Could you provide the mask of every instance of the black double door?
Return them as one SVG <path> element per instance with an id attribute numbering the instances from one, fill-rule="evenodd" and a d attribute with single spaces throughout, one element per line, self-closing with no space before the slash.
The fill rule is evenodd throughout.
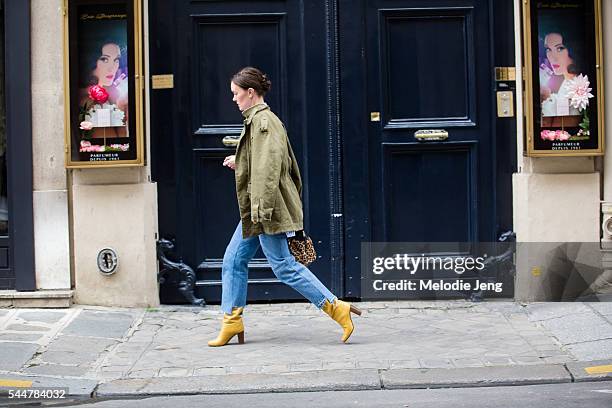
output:
<path id="1" fill-rule="evenodd" d="M 265 70 L 274 83 L 266 101 L 286 125 L 303 174 L 306 228 L 315 238 L 320 259 L 311 266 L 314 273 L 338 296 L 359 297 L 360 271 L 360 243 L 366 241 L 470 241 L 494 239 L 496 218 L 494 197 L 495 157 L 490 16 L 492 2 L 484 0 L 252 1 L 178 1 L 149 0 L 151 75 L 174 74 L 173 89 L 151 89 L 151 140 L 153 176 L 158 185 L 160 237 L 175 238 L 177 254 L 197 270 L 197 293 L 210 301 L 220 300 L 220 269 L 224 250 L 239 219 L 232 172 L 220 164 L 235 148 L 223 144 L 225 136 L 239 136 L 243 118 L 230 98 L 230 75 L 248 64 Z M 300 295 L 276 280 L 260 251 L 250 265 L 249 300 L 300 299 Z M 450 135 L 446 141 L 418 143 L 414 138 L 415 130 L 444 129 Z"/>

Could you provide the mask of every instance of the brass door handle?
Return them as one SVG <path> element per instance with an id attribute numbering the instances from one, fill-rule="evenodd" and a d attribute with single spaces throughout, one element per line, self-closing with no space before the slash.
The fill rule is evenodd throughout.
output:
<path id="1" fill-rule="evenodd" d="M 414 133 L 414 137 L 419 141 L 433 141 L 448 140 L 448 132 L 444 130 L 440 129 L 430 129 L 432 130 L 426 129 L 428 130 L 419 130 Z"/>
<path id="2" fill-rule="evenodd" d="M 236 147 L 238 144 L 240 137 L 238 136 L 225 136 L 222 140 L 222 142 L 225 146 L 230 147 Z"/>

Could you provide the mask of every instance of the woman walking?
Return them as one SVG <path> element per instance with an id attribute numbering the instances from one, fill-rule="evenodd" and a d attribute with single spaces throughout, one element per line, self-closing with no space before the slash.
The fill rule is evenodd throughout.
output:
<path id="1" fill-rule="evenodd" d="M 335 297 L 308 268 L 297 262 L 288 249 L 287 236 L 303 229 L 303 214 L 301 198 L 302 184 L 298 166 L 283 124 L 264 101 L 264 96 L 271 86 L 269 79 L 258 69 L 247 66 L 234 75 L 230 83 L 234 101 L 244 116 L 244 127 L 235 154 L 225 158 L 223 165 L 235 170 L 236 188 L 241 219 L 225 251 L 222 269 L 222 299 L 221 308 L 224 313 L 221 331 L 216 339 L 208 342 L 208 346 L 224 346 L 236 335 L 240 344 L 244 343 L 244 329 L 242 314 L 246 301 L 248 277 L 248 262 L 252 259 L 260 245 L 275 274 L 279 280 L 295 289 L 316 306 L 324 311 L 343 328 L 342 341 L 346 342 L 354 330 L 351 313 L 362 314 L 358 308 Z"/>

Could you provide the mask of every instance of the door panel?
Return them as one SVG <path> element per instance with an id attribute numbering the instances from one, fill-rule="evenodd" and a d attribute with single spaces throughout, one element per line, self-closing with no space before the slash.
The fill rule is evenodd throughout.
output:
<path id="1" fill-rule="evenodd" d="M 194 183 L 193 190 L 195 194 L 195 207 L 199 210 L 194 213 L 196 229 L 196 259 L 206 262 L 219 259 L 218 255 L 223 253 L 239 218 L 239 213 L 236 200 L 231 200 L 231 195 L 227 194 L 227 186 L 231 186 L 234 181 L 233 174 L 219 164 L 227 155 L 227 149 L 194 149 Z M 223 230 L 223 239 L 210 239 L 216 234 Z"/>
<path id="2" fill-rule="evenodd" d="M 266 96 L 266 101 L 277 109 L 276 114 L 283 118 L 283 105 L 280 97 L 287 91 L 282 83 L 277 80 L 282 78 L 287 66 L 286 14 L 245 14 L 237 15 L 209 15 L 193 17 L 193 21 L 195 35 L 194 48 L 191 54 L 195 58 L 193 78 L 197 81 L 197 91 L 193 93 L 196 124 L 200 127 L 195 134 L 219 134 L 218 128 L 228 124 L 241 125 L 237 120 L 237 109 L 229 94 L 229 78 L 227 74 L 231 74 L 247 63 L 260 68 L 271 78 L 275 79 L 274 85 Z"/>
<path id="3" fill-rule="evenodd" d="M 397 242 L 471 242 L 477 226 L 475 214 L 476 201 L 475 180 L 475 144 L 429 145 L 395 144 L 383 143 L 384 172 L 382 184 L 385 188 L 382 206 L 384 211 L 383 224 L 385 229 L 382 241 Z"/>
<path id="4" fill-rule="evenodd" d="M 226 136 L 239 136 L 243 125 L 243 118 L 232 98 L 230 87 L 231 76 L 244 66 L 254 66 L 263 70 L 272 81 L 272 88 L 264 99 L 285 124 L 303 175 L 305 216 L 307 226 L 322 246 L 329 245 L 328 201 L 325 177 L 327 164 L 310 166 L 309 160 L 321 162 L 319 152 L 325 148 L 325 138 L 309 138 L 309 134 L 326 135 L 325 105 L 312 107 L 314 103 L 325 99 L 325 86 L 306 89 L 303 84 L 325 75 L 325 64 L 318 64 L 305 71 L 305 61 L 319 61 L 326 48 L 319 35 L 312 35 L 306 48 L 305 29 L 315 32 L 324 31 L 324 9 L 308 6 L 301 1 L 234 1 L 228 2 L 181 0 L 169 2 L 165 0 L 150 0 L 151 53 L 150 60 L 152 75 L 174 73 L 174 88 L 170 90 L 151 90 L 152 166 L 153 177 L 158 184 L 160 236 L 175 238 L 176 254 L 197 271 L 196 294 L 210 302 L 219 301 L 221 296 L 220 277 L 223 254 L 239 220 L 233 172 L 222 165 L 223 158 L 234 153 L 236 148 L 224 146 L 222 139 Z M 275 278 L 260 249 L 249 268 L 249 300 L 302 299 L 301 295 Z M 312 270 L 326 284 L 330 283 L 329 252 L 321 248 L 322 258 Z M 312 192 L 310 186 L 311 174 L 318 182 L 319 190 Z M 306 157 L 307 151 L 315 154 Z"/>
<path id="5" fill-rule="evenodd" d="M 453 241 L 458 238 L 468 241 L 478 240 L 478 226 L 485 228 L 491 226 L 490 214 L 478 214 L 477 198 L 473 200 L 472 193 L 479 194 L 479 184 L 488 185 L 491 181 L 490 122 L 488 102 L 492 91 L 489 87 L 491 65 L 488 54 L 487 35 L 488 26 L 486 2 L 449 0 L 432 5 L 423 1 L 380 1 L 368 1 L 367 15 L 368 51 L 380 59 L 370 58 L 368 64 L 369 90 L 367 99 L 373 110 L 380 110 L 383 121 L 371 122 L 368 128 L 370 144 L 370 184 L 372 197 L 380 197 L 379 191 L 389 189 L 390 178 L 385 178 L 383 173 L 388 159 L 384 146 L 389 143 L 404 143 L 403 149 L 421 149 L 422 143 L 434 147 L 438 155 L 421 156 L 423 162 L 418 166 L 422 184 L 414 199 L 419 203 L 412 216 L 410 227 L 402 234 L 389 235 L 385 233 L 395 221 L 384 216 L 389 204 L 377 199 L 372 200 L 374 240 L 406 241 L 410 239 L 426 240 L 430 237 L 445 241 Z M 445 129 L 450 134 L 447 142 L 419 142 L 414 140 L 414 131 L 424 129 Z M 480 156 L 472 155 L 468 166 L 467 154 L 463 154 L 463 163 L 458 163 L 456 145 L 460 142 L 469 143 Z M 414 155 L 393 155 L 394 167 L 411 167 L 416 170 Z M 445 214 L 455 213 L 458 218 L 445 228 Z M 448 211 L 438 211 L 440 206 L 433 203 L 447 203 Z M 467 168 L 474 168 L 479 177 L 470 177 Z M 390 201 L 399 201 L 400 197 L 393 196 Z M 407 233 L 409 229 L 422 234 Z M 479 112 L 484 120 L 478 121 Z M 475 25 L 474 18 L 480 19 Z M 474 36 L 473 30 L 479 30 Z"/>
<path id="6" fill-rule="evenodd" d="M 347 292 L 352 296 L 360 292 L 358 277 L 361 242 L 465 242 L 494 241 L 495 224 L 494 193 L 494 151 L 492 59 L 489 26 L 490 1 L 486 0 L 363 0 L 360 7 L 351 7 L 349 1 L 341 1 L 340 28 L 346 38 L 352 38 L 360 29 L 364 45 L 361 55 L 343 54 L 342 66 L 353 68 L 360 61 L 364 69 L 343 75 L 342 89 L 353 89 L 360 82 L 364 84 L 362 104 L 352 102 L 357 95 L 343 96 L 343 128 L 354 129 L 361 124 L 364 130 L 352 133 L 350 143 L 346 143 L 345 202 L 347 217 L 346 246 Z M 415 131 L 426 129 L 448 131 L 448 140 L 416 141 Z M 351 157 L 360 157 L 368 166 L 351 165 Z M 355 48 L 348 40 L 341 44 L 341 50 Z M 371 120 L 374 112 L 379 112 L 380 121 Z M 353 21 L 363 21 L 362 27 Z M 350 180 L 365 180 L 361 184 Z"/>
<path id="7" fill-rule="evenodd" d="M 198 267 L 202 286 L 209 280 L 219 280 L 222 255 L 239 219 L 239 214 L 234 187 L 233 173 L 220 165 L 224 157 L 234 153 L 234 148 L 223 147 L 221 140 L 226 135 L 238 136 L 242 128 L 242 118 L 229 92 L 229 79 L 240 67 L 248 65 L 259 67 L 271 78 L 280 80 L 287 65 L 286 52 L 287 38 L 285 34 L 285 13 L 267 14 L 257 13 L 240 15 L 212 14 L 192 16 L 194 38 L 192 54 L 194 58 L 192 77 L 197 85 L 191 95 L 193 111 L 192 146 L 194 157 L 194 177 L 193 192 L 196 202 L 197 213 L 195 259 L 199 261 Z M 274 85 L 264 99 L 282 119 L 284 113 L 282 96 L 287 92 L 282 81 L 275 80 Z M 254 258 L 261 263 L 264 257 L 260 249 Z M 221 233 L 225 240 L 210 239 Z"/>
<path id="8" fill-rule="evenodd" d="M 381 109 L 386 113 L 387 125 L 399 125 L 418 127 L 428 123 L 447 122 L 442 125 L 474 124 L 475 91 L 472 59 L 473 55 L 472 31 L 473 27 L 471 9 L 454 9 L 434 8 L 425 10 L 410 8 L 403 9 L 379 10 L 381 83 L 384 103 Z"/>

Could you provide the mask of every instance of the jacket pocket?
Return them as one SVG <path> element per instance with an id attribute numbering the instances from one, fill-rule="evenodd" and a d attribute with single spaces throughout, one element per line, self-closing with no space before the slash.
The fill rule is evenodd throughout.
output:
<path id="1" fill-rule="evenodd" d="M 258 206 L 259 212 L 259 219 L 263 221 L 271 221 L 274 208 L 273 207 L 265 208 L 261 205 L 263 200 L 261 198 Z"/>
<path id="2" fill-rule="evenodd" d="M 260 218 L 264 221 L 270 221 L 272 220 L 273 208 L 266 208 L 264 209 L 260 209 Z"/>

